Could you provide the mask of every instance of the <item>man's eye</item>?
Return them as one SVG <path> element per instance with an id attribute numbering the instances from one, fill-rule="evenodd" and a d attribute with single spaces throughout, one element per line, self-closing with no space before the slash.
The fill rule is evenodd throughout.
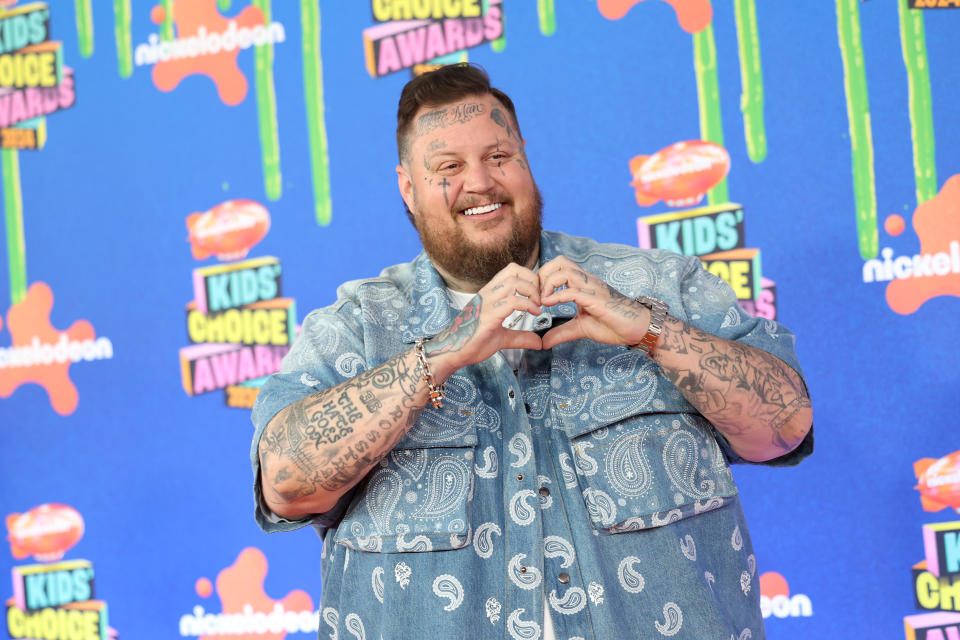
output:
<path id="1" fill-rule="evenodd" d="M 460 166 L 459 163 L 447 162 L 449 163 L 444 163 L 439 166 L 437 170 L 440 172 L 448 172 L 457 170 Z"/>

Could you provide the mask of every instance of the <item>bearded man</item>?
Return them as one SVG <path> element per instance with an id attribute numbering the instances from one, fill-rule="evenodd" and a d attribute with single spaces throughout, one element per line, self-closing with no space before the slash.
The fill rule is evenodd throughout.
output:
<path id="1" fill-rule="evenodd" d="M 258 522 L 267 531 L 291 530 L 311 523 L 323 538 L 320 636 L 383 638 L 653 638 L 764 638 L 755 561 L 729 463 L 795 464 L 812 451 L 812 411 L 788 329 L 747 315 L 726 283 L 705 272 L 696 258 L 611 244 L 541 230 L 541 198 L 531 172 L 513 103 L 474 65 L 454 65 L 417 77 L 404 88 L 398 108 L 398 187 L 425 250 L 411 262 L 386 268 L 379 277 L 348 282 L 339 288 L 337 303 L 309 314 L 292 349 L 256 399 L 252 454 Z"/>

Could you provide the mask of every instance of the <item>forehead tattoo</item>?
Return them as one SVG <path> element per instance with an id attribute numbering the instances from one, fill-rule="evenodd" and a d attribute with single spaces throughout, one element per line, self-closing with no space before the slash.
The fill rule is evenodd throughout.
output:
<path id="1" fill-rule="evenodd" d="M 424 114 L 417 119 L 416 132 L 417 136 L 425 135 L 437 129 L 446 127 L 451 124 L 466 122 L 486 111 L 486 106 L 480 103 L 472 102 L 463 102 L 449 108 L 445 107 Z"/>
<path id="2" fill-rule="evenodd" d="M 419 117 L 417 121 L 416 134 L 418 136 L 424 135 L 436 129 L 446 126 L 446 121 L 447 109 L 443 108 L 435 111 L 429 112 Z"/>
<path id="3" fill-rule="evenodd" d="M 490 114 L 491 119 L 498 125 L 506 130 L 507 137 L 512 137 L 512 132 L 507 120 L 503 113 L 497 108 L 493 108 Z"/>

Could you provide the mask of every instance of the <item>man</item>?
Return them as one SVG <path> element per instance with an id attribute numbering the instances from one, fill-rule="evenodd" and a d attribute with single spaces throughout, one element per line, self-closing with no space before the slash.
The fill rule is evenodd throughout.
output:
<path id="1" fill-rule="evenodd" d="M 258 523 L 270 532 L 313 524 L 323 536 L 321 637 L 418 638 L 762 638 L 757 567 L 727 461 L 794 464 L 812 451 L 811 408 L 792 347 L 793 335 L 776 323 L 756 320 L 740 310 L 729 286 L 704 271 L 696 259 L 540 231 L 541 199 L 531 173 L 513 104 L 477 67 L 458 64 L 418 77 L 405 86 L 398 109 L 399 188 L 425 249 L 413 262 L 388 268 L 377 278 L 344 283 L 334 305 L 310 313 L 282 368 L 261 390 L 252 416 L 257 427 L 252 450 Z"/>

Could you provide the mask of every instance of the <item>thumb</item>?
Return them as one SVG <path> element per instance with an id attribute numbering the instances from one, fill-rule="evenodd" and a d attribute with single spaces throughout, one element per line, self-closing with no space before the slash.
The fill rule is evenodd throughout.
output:
<path id="1" fill-rule="evenodd" d="M 540 350 L 543 348 L 540 336 L 531 331 L 515 330 L 506 330 L 506 334 L 503 340 L 502 348 L 507 349 L 511 349 L 515 348 Z"/>
<path id="2" fill-rule="evenodd" d="M 552 328 L 545 333 L 542 342 L 542 349 L 551 349 L 552 347 L 562 343 L 586 337 L 581 328 L 581 323 L 578 321 L 571 321 Z"/>

